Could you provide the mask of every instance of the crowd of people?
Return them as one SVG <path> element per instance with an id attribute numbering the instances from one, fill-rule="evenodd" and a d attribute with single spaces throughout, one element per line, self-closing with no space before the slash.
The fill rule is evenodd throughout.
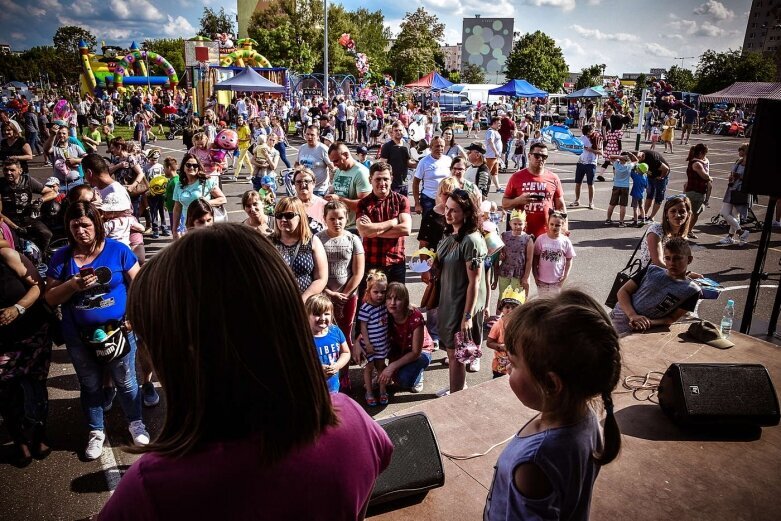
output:
<path id="1" fill-rule="evenodd" d="M 389 404 L 395 391 L 421 392 L 433 352 L 445 350 L 450 382 L 440 396 L 464 390 L 466 373 L 481 370 L 474 348 L 483 344 L 493 351 L 493 377 L 509 375 L 511 388 L 524 404 L 541 412 L 502 453 L 486 507 L 487 519 L 513 519 L 524 513 L 586 513 L 599 466 L 612 462 L 621 446 L 610 397 L 620 373 L 619 336 L 674 322 L 697 305 L 700 275 L 688 270 L 697 216 L 709 202 L 711 183 L 706 145 L 696 143 L 689 151 L 685 193 L 667 197 L 670 163 L 652 147 L 634 154 L 623 150 L 620 137 L 630 115 L 606 104 L 584 118 L 574 200 L 567 205 L 559 177 L 546 167 L 550 150 L 540 137 L 537 114 L 516 118 L 511 106 L 492 117 L 481 139 L 459 146 L 452 127 L 441 128 L 436 106 L 428 115 L 413 104 L 369 103 L 338 96 L 330 102 L 238 95 L 228 107 L 212 102 L 200 119 L 192 116 L 189 98 L 135 91 L 126 102 L 135 139 L 110 136 L 120 99 L 79 99 L 70 120 L 47 120 L 45 106 L 37 112 L 39 136 L 3 122 L 0 243 L 0 411 L 15 445 L 19 467 L 46 456 L 47 378 L 53 341 L 65 345 L 79 380 L 81 405 L 89 433 L 83 456 L 100 458 L 105 440 L 104 414 L 118 397 L 135 451 L 146 453 L 125 475 L 101 516 L 182 517 L 182 507 L 197 516 L 230 512 L 252 518 L 258 504 L 286 518 L 359 518 L 365 510 L 374 479 L 388 465 L 393 448 L 387 436 L 347 395 L 360 391 L 368 408 Z M 632 199 L 633 225 L 649 226 L 638 248 L 644 269 L 618 291 L 616 307 L 609 315 L 590 296 L 565 288 L 577 255 L 569 236 L 567 208 L 579 207 L 583 180 L 588 186 L 588 207 L 594 207 L 593 183 L 613 167 L 613 186 L 605 224 L 627 225 L 626 210 Z M 723 244 L 745 243 L 749 234 L 740 225 L 748 204 L 740 191 L 746 145 L 741 145 L 721 212 L 731 229 Z M 150 145 L 150 130 L 166 118 L 166 105 L 189 116 L 182 142 L 187 150 L 180 162 Z M 224 175 L 239 176 L 246 163 L 251 172 L 240 203 L 247 216 L 241 224 L 227 222 Z M 235 154 L 216 159 L 210 152 L 219 130 L 234 126 L 239 139 Z M 158 405 L 160 386 L 168 409 L 163 427 L 151 436 L 143 422 L 143 408 Z M 44 184 L 28 176 L 29 163 L 41 152 L 53 171 Z M 411 302 L 406 282 L 409 269 L 419 273 L 427 288 L 420 303 Z M 145 251 L 145 239 L 171 235 L 172 244 L 150 258 Z M 286 158 L 293 122 L 303 139 L 294 165 Z M 607 419 L 602 437 L 597 416 L 586 404 L 595 397 L 603 401 Z M 284 501 L 302 485 L 316 491 L 311 502 Z M 414 213 L 421 216 L 415 252 L 407 251 Z M 279 193 L 276 179 L 285 164 L 293 192 Z M 318 477 L 339 472 L 340 487 L 317 487 Z M 502 187 L 497 176 L 513 159 L 518 169 Z M 258 349 L 257 317 L 272 318 Z M 350 380 L 350 364 L 362 367 L 362 386 Z M 241 487 L 229 478 L 237 472 L 251 476 Z M 488 199 L 492 187 L 501 194 L 501 206 Z M 583 341 L 574 352 L 568 342 L 573 334 Z M 421 137 L 409 130 L 425 118 Z M 210 477 L 195 471 L 209 461 Z M 550 444 L 537 441 L 554 432 Z"/>

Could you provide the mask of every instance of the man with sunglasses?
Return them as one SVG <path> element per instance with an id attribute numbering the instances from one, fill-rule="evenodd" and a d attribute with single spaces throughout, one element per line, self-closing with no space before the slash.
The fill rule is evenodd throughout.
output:
<path id="1" fill-rule="evenodd" d="M 537 238 L 545 233 L 549 209 L 564 211 L 565 207 L 561 182 L 558 176 L 544 167 L 548 157 L 548 149 L 544 143 L 535 143 L 530 146 L 528 167 L 513 174 L 508 183 L 502 201 L 502 206 L 505 211 L 510 211 L 515 209 L 525 211 L 527 216 L 527 232 Z"/>
<path id="2" fill-rule="evenodd" d="M 404 133 L 404 124 L 400 121 L 396 121 L 392 127 L 390 140 L 381 146 L 379 157 L 379 161 L 388 163 L 392 170 L 392 184 L 391 189 L 395 192 L 405 196 L 408 195 L 407 179 L 409 169 L 416 168 L 417 162 L 411 157 L 409 149 L 403 141 Z"/>

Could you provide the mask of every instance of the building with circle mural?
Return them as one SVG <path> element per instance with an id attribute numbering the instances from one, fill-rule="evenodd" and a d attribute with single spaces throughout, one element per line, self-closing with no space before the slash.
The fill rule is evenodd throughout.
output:
<path id="1" fill-rule="evenodd" d="M 485 74 L 486 80 L 490 82 L 501 83 L 505 81 L 504 69 L 506 61 L 512 49 L 513 41 L 514 18 L 484 18 L 477 16 L 473 18 L 464 18 L 462 36 L 462 73 L 464 67 L 470 64 L 478 66 Z"/>

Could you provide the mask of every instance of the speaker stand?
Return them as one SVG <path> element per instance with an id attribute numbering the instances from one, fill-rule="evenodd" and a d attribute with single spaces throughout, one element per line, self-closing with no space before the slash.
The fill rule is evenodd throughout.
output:
<path id="1" fill-rule="evenodd" d="M 768 204 L 765 218 L 756 256 L 754 269 L 751 275 L 750 283 L 743 315 L 741 322 L 740 332 L 744 334 L 749 334 L 753 315 L 756 308 L 759 292 L 761 282 L 764 276 L 764 266 L 772 232 L 772 222 L 777 202 L 776 199 L 771 197 Z M 777 321 L 779 317 L 779 306 L 781 306 L 781 284 L 780 282 L 773 308 L 769 329 L 769 335 L 772 336 L 775 331 Z"/>

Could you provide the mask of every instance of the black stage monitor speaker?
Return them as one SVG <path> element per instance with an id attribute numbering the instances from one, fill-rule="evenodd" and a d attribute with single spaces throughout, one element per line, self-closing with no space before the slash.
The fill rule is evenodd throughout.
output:
<path id="1" fill-rule="evenodd" d="M 779 424 L 779 404 L 773 384 L 766 368 L 758 364 L 690 364 L 678 363 L 670 366 L 665 373 L 660 383 L 658 393 L 659 403 L 663 411 L 677 423 L 684 426 L 705 425 L 722 425 L 745 424 L 761 426 L 773 426 Z"/>
<path id="2" fill-rule="evenodd" d="M 394 451 L 389 465 L 379 476 L 371 496 L 370 506 L 375 506 L 395 500 L 419 494 L 444 485 L 444 468 L 436 438 L 428 419 L 424 413 L 415 413 L 386 419 L 377 422 L 387 433 L 394 445 Z"/>
<path id="3" fill-rule="evenodd" d="M 754 123 L 751 132 L 751 136 L 743 182 L 742 192 L 758 195 L 765 195 L 773 197 L 781 197 L 781 173 L 776 155 L 781 148 L 781 132 L 778 128 L 778 123 L 781 119 L 781 100 L 758 99 Z"/>

